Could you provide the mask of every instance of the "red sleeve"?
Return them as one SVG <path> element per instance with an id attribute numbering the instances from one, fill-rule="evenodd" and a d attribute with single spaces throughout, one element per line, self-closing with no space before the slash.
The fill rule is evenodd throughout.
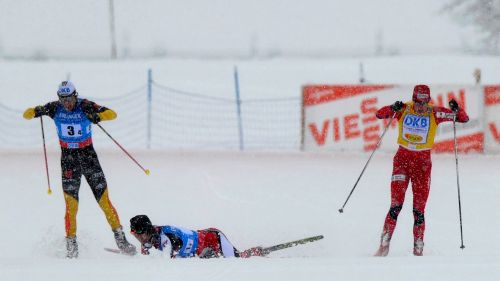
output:
<path id="1" fill-rule="evenodd" d="M 393 117 L 393 116 L 395 112 L 392 110 L 390 105 L 380 108 L 376 113 L 376 117 L 379 119 L 385 119 Z M 399 120 L 402 115 L 402 113 L 405 109 L 406 108 L 406 104 L 405 104 L 400 112 L 397 112 L 395 118 Z"/>
<path id="2" fill-rule="evenodd" d="M 465 111 L 463 109 L 459 108 L 458 112 L 456 113 L 455 113 L 450 109 L 442 107 L 434 107 L 433 110 L 435 118 L 437 124 L 439 124 L 443 122 L 448 122 L 453 121 L 453 119 L 455 115 L 456 114 L 456 121 L 461 123 L 465 123 L 469 121 L 469 117 Z"/>

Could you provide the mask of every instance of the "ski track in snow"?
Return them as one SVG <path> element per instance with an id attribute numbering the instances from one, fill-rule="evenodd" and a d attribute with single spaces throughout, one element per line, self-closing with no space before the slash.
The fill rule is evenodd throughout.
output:
<path id="1" fill-rule="evenodd" d="M 239 250 L 258 245 L 267 246 L 315 235 L 324 234 L 323 240 L 272 253 L 268 258 L 201 260 L 171 260 L 160 255 L 128 257 L 105 252 L 102 247 L 115 247 L 112 234 L 86 183 L 81 186 L 78 220 L 78 237 L 80 244 L 80 259 L 67 261 L 64 257 L 64 206 L 60 185 L 57 157 L 58 153 L 49 153 L 53 194 L 49 197 L 44 191 L 46 180 L 40 153 L 1 153 L 0 183 L 5 195 L 0 200 L 1 224 L 7 227 L 0 233 L 0 272 L 3 280 L 67 280 L 68 276 L 73 280 L 156 280 L 181 278 L 188 280 L 359 280 L 497 280 L 500 275 L 500 259 L 497 235 L 500 231 L 499 216 L 495 203 L 500 196 L 497 171 L 500 156 L 462 155 L 460 161 L 465 250 L 460 249 L 455 169 L 453 155 L 437 155 L 433 157 L 433 178 L 426 216 L 427 226 L 425 256 L 421 258 L 411 256 L 412 238 L 411 196 L 409 192 L 396 229 L 388 258 L 371 257 L 377 247 L 381 228 L 389 203 L 389 183 L 392 155 L 382 153 L 375 156 L 342 214 L 337 213 L 366 160 L 366 155 L 340 153 L 327 156 L 313 153 L 250 153 L 228 152 L 218 155 L 211 152 L 180 153 L 160 151 L 132 152 L 153 170 L 151 176 L 145 176 L 119 152 L 104 150 L 99 155 L 110 186 L 110 197 L 120 215 L 124 228 L 128 229 L 128 219 L 137 213 L 147 213 L 156 224 L 173 224 L 196 229 L 213 226 L 221 228 Z M 20 229 L 14 238 L 11 231 L 15 228 Z M 480 177 L 481 186 L 473 185 Z M 31 176 L 25 176 L 27 170 Z"/>

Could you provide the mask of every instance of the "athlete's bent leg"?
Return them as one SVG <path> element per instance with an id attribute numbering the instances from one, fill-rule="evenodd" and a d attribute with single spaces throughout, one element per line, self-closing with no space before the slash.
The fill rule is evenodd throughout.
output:
<path id="1" fill-rule="evenodd" d="M 430 187 L 430 183 L 431 169 L 432 165 L 429 158 L 425 158 L 420 165 L 420 169 L 416 172 L 412 178 L 413 205 L 414 225 L 413 231 L 414 237 L 414 254 L 420 257 L 423 253 L 424 242 L 425 224 L 425 209 L 429 193 Z"/>
<path id="2" fill-rule="evenodd" d="M 391 203 L 390 208 L 386 216 L 381 236 L 381 240 L 379 248 L 375 254 L 375 256 L 387 256 L 389 251 L 390 241 L 394 232 L 399 214 L 402 209 L 405 197 L 405 194 L 409 183 L 409 179 L 407 175 L 407 160 L 404 153 L 402 151 L 398 151 L 394 158 L 393 165 L 393 171 L 391 181 Z"/>
<path id="3" fill-rule="evenodd" d="M 130 244 L 127 240 L 124 232 L 117 212 L 109 198 L 107 183 L 96 153 L 92 146 L 85 148 L 86 159 L 84 166 L 84 174 L 90 186 L 96 200 L 104 213 L 105 217 L 113 232 L 116 243 L 119 249 L 128 254 L 132 255 L 136 253 L 136 249 L 134 245 Z"/>

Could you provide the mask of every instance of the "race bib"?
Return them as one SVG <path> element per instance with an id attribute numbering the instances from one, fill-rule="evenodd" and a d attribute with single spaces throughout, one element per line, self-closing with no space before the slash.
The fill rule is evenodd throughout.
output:
<path id="1" fill-rule="evenodd" d="M 61 126 L 61 133 L 63 137 L 68 138 L 78 138 L 82 136 L 83 135 L 83 131 L 81 125 L 79 124 L 65 124 L 63 123 L 59 126 Z"/>
<path id="2" fill-rule="evenodd" d="M 428 136 L 430 127 L 430 116 L 421 116 L 408 114 L 404 117 L 403 124 L 402 138 L 410 143 L 417 144 L 426 144 Z"/>
<path id="3" fill-rule="evenodd" d="M 192 250 L 194 243 L 193 239 L 189 239 L 186 242 L 186 244 L 185 248 L 183 252 L 185 254 L 190 254 L 193 249 Z"/>

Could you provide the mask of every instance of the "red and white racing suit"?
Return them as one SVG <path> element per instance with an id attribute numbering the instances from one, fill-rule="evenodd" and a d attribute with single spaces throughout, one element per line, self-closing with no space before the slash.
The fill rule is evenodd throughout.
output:
<path id="1" fill-rule="evenodd" d="M 389 211 L 385 219 L 382 236 L 387 235 L 386 237 L 390 240 L 395 229 L 398 216 L 403 206 L 405 194 L 410 181 L 412 182 L 413 204 L 414 226 L 413 230 L 415 243 L 418 239 L 423 242 L 425 227 L 425 223 L 424 214 L 430 188 L 430 181 L 432 164 L 431 159 L 431 150 L 433 146 L 437 127 L 442 122 L 452 121 L 456 115 L 456 121 L 464 123 L 470 119 L 467 114 L 463 109 L 459 109 L 456 113 L 447 108 L 428 105 L 425 113 L 418 113 L 414 111 L 413 102 L 407 102 L 399 112 L 394 112 L 390 106 L 383 107 L 377 111 L 376 116 L 380 119 L 385 119 L 394 116 L 398 120 L 399 135 L 398 140 L 399 148 L 393 159 L 393 168 L 391 184 L 391 202 Z"/>

